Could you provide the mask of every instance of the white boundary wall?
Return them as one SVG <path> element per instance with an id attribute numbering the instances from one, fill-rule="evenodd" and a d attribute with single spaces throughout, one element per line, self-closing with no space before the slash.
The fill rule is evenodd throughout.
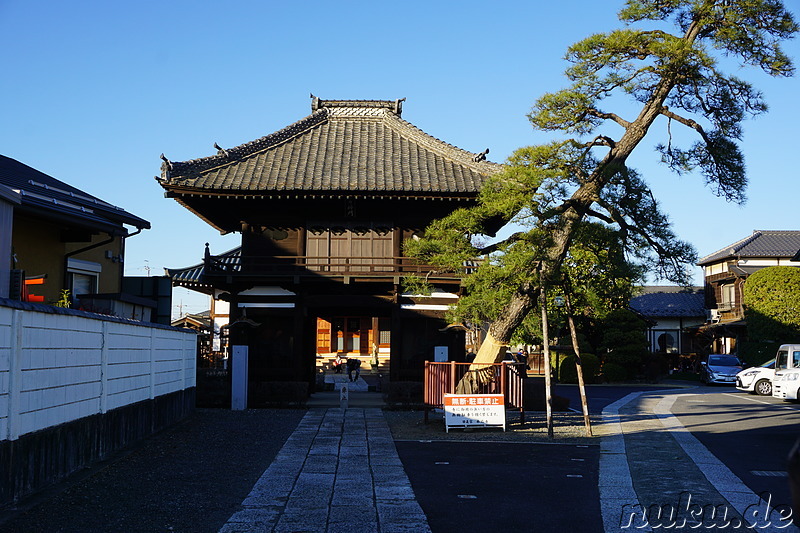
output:
<path id="1" fill-rule="evenodd" d="M 192 331 L 64 310 L 57 313 L 0 306 L 0 440 L 14 440 L 25 434 L 196 386 L 196 335 Z"/>

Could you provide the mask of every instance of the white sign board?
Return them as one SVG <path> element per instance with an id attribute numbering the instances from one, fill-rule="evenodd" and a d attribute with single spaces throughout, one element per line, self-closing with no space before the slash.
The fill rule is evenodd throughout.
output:
<path id="1" fill-rule="evenodd" d="M 445 423 L 447 432 L 452 427 L 502 427 L 504 431 L 506 426 L 505 411 L 505 402 L 503 394 L 444 394 Z"/>

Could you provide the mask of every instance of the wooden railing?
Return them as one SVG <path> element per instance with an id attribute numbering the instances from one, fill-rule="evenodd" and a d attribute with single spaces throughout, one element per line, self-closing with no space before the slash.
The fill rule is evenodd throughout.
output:
<path id="1" fill-rule="evenodd" d="M 430 278 L 445 279 L 457 279 L 475 269 L 474 265 L 465 266 L 459 271 L 443 271 L 429 265 L 423 264 L 414 258 L 402 257 L 388 257 L 384 258 L 341 256 L 315 257 L 307 256 L 219 256 L 207 255 L 204 261 L 205 275 L 230 275 L 234 276 L 259 275 L 284 275 L 317 274 L 325 276 L 364 276 L 383 277 L 391 275 L 425 275 Z"/>
<path id="2" fill-rule="evenodd" d="M 446 362 L 433 362 L 425 361 L 424 385 L 425 422 L 428 420 L 428 411 L 433 408 L 443 408 L 445 394 L 455 394 L 458 383 L 466 375 L 471 372 L 480 372 L 484 374 L 491 374 L 492 379 L 482 384 L 476 394 L 504 394 L 506 407 L 519 409 L 521 418 L 524 423 L 524 387 L 525 367 L 523 363 L 502 362 L 489 365 L 481 365 L 480 369 L 472 368 L 472 363 Z M 490 373 L 485 371 L 490 365 L 492 369 Z"/>

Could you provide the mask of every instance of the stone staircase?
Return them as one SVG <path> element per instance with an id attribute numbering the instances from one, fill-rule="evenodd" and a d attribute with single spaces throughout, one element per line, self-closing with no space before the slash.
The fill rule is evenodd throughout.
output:
<path id="1" fill-rule="evenodd" d="M 375 369 L 370 365 L 371 356 L 367 355 L 362 355 L 358 357 L 362 362 L 360 369 L 361 375 L 373 375 L 382 374 L 387 377 L 390 369 L 389 356 L 382 354 L 379 358 L 379 364 Z M 324 369 L 328 373 L 334 374 L 334 362 L 337 354 L 317 354 L 316 367 Z M 343 367 L 341 375 L 346 376 L 346 371 Z"/>

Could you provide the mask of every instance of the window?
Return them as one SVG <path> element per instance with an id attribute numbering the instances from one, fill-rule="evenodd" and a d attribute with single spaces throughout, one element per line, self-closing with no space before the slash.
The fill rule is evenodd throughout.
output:
<path id="1" fill-rule="evenodd" d="M 718 304 L 718 309 L 724 311 L 733 309 L 735 305 L 735 284 L 725 284 L 720 287 L 721 300 Z"/>
<path id="2" fill-rule="evenodd" d="M 659 334 L 656 339 L 656 347 L 655 352 L 658 353 L 670 354 L 679 352 L 676 343 L 678 332 L 676 329 L 675 331 L 663 332 Z"/>
<path id="3" fill-rule="evenodd" d="M 68 259 L 67 274 L 68 275 L 67 284 L 72 300 L 75 301 L 78 295 L 97 293 L 99 284 L 99 275 L 102 270 L 102 266 L 98 263 L 74 259 Z"/>
<path id="4" fill-rule="evenodd" d="M 318 271 L 342 272 L 349 271 L 363 272 L 374 271 L 392 271 L 393 241 L 393 233 L 391 223 L 354 223 L 333 225 L 320 223 L 310 225 L 307 232 L 306 251 L 309 265 L 314 265 L 312 269 Z"/>
<path id="5" fill-rule="evenodd" d="M 776 357 L 775 369 L 781 369 L 788 368 L 787 364 L 788 362 L 788 352 L 785 350 L 779 350 Z"/>

